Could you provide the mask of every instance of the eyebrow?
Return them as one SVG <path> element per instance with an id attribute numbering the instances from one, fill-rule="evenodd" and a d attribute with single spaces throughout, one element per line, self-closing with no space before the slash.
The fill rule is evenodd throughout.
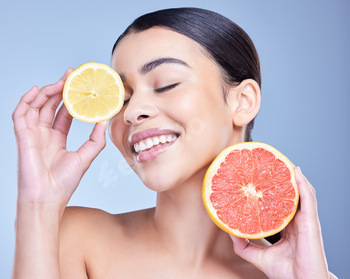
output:
<path id="1" fill-rule="evenodd" d="M 164 57 L 166 58 L 160 58 L 147 63 L 140 68 L 140 73 L 144 75 L 153 70 L 157 67 L 163 64 L 177 64 L 185 66 L 189 68 L 191 68 L 187 63 L 182 60 L 174 58 L 168 57 Z"/>
<path id="2" fill-rule="evenodd" d="M 162 58 L 156 59 L 145 64 L 140 68 L 139 72 L 143 75 L 144 75 L 155 69 L 157 67 L 163 64 L 176 64 L 181 65 L 186 67 L 191 68 L 185 61 L 179 59 L 168 57 L 164 57 L 166 58 Z M 126 81 L 126 78 L 124 74 L 120 73 L 121 80 L 124 82 Z"/>

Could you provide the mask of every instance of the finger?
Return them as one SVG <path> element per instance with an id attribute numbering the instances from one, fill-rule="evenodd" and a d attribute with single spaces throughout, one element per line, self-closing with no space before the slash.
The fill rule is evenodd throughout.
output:
<path id="1" fill-rule="evenodd" d="M 31 107 L 35 110 L 41 109 L 41 108 L 47 101 L 50 97 L 59 93 L 62 93 L 63 88 L 65 81 L 68 76 L 73 70 L 72 68 L 68 68 L 64 74 L 56 83 L 46 86 L 41 89 L 39 94 L 35 100 L 31 103 Z"/>
<path id="2" fill-rule="evenodd" d="M 62 99 L 62 95 L 61 94 L 57 94 L 53 96 L 42 106 L 39 117 L 39 123 L 46 126 L 51 127 L 57 108 L 60 103 Z"/>
<path id="3" fill-rule="evenodd" d="M 51 96 L 62 93 L 64 82 L 63 80 L 60 80 L 55 83 L 50 85 L 48 85 L 46 86 L 41 89 L 39 94 L 36 99 L 32 102 L 31 107 L 32 108 L 36 110 L 41 109 L 41 108 Z"/>
<path id="4" fill-rule="evenodd" d="M 63 89 L 64 81 L 60 80 L 59 81 L 53 84 L 43 87 L 36 98 L 31 104 L 27 114 L 28 122 L 35 124 L 39 121 L 40 111 L 43 106 L 50 98 L 52 96 L 56 94 L 61 94 Z"/>
<path id="5" fill-rule="evenodd" d="M 57 83 L 44 89 L 47 90 L 44 92 L 47 99 L 46 103 L 42 104 L 42 107 L 40 113 L 39 119 L 39 123 L 46 125 L 51 126 L 52 123 L 58 106 L 60 102 L 62 99 L 62 94 L 58 94 L 58 93 L 62 93 L 65 81 L 68 76 L 73 70 L 73 68 L 68 68 L 65 73 Z M 70 126 L 70 122 L 67 131 L 67 129 L 64 130 L 68 132 Z M 59 85 L 56 88 L 55 85 Z M 71 118 L 70 121 L 71 123 Z"/>
<path id="6" fill-rule="evenodd" d="M 318 216 L 316 194 L 315 190 L 310 183 L 305 177 L 302 173 L 300 168 L 298 167 L 295 172 L 296 174 L 296 180 L 298 184 L 300 198 L 299 205 L 299 209 L 297 212 L 295 217 L 299 218 L 304 221 L 304 226 L 299 228 L 299 232 L 307 232 L 311 233 L 315 237 L 319 237 L 321 234 L 321 227 Z"/>
<path id="7" fill-rule="evenodd" d="M 70 73 L 73 71 L 74 71 L 74 69 L 70 67 L 70 68 L 67 69 L 65 73 L 61 79 L 65 81 Z"/>
<path id="8" fill-rule="evenodd" d="M 241 257 L 255 266 L 260 270 L 263 271 L 263 256 L 265 249 L 264 247 L 259 246 L 252 243 L 247 239 L 237 237 L 233 235 L 230 235 L 231 238 L 233 242 L 234 252 Z"/>
<path id="9" fill-rule="evenodd" d="M 303 174 L 299 166 L 295 170 L 297 184 L 298 184 L 300 199 L 300 208 L 303 212 L 305 210 L 308 212 L 314 212 L 314 214 L 317 210 L 317 207 L 316 192 L 309 181 L 306 178 Z"/>
<path id="10" fill-rule="evenodd" d="M 292 164 L 294 171 L 296 169 L 296 165 L 292 162 L 290 160 L 291 166 Z"/>
<path id="11" fill-rule="evenodd" d="M 64 84 L 68 76 L 74 69 L 72 68 L 68 68 L 64 74 L 60 79 L 58 82 L 60 82 L 62 85 L 62 90 L 63 89 Z M 46 95 L 50 97 L 51 96 L 57 94 L 57 92 L 53 90 L 48 90 L 46 93 Z M 61 89 L 61 93 L 62 91 Z"/>
<path id="12" fill-rule="evenodd" d="M 54 129 L 59 131 L 65 135 L 67 135 L 69 131 L 72 121 L 73 118 L 72 117 L 67 110 L 64 104 L 62 104 L 57 114 L 53 124 L 52 127 Z"/>
<path id="13" fill-rule="evenodd" d="M 312 185 L 306 178 L 298 166 L 295 171 L 296 176 L 296 180 L 298 184 L 299 191 L 300 197 L 300 207 L 297 217 L 301 220 L 297 223 L 302 224 L 297 227 L 298 233 L 298 245 L 300 245 L 300 250 L 304 249 L 309 246 L 309 251 L 313 251 L 313 255 L 318 255 L 312 258 L 317 259 L 317 256 L 322 256 L 322 259 L 325 260 L 325 254 L 322 235 L 321 226 L 318 216 L 317 207 L 316 192 Z M 304 234 L 303 239 L 299 239 L 301 234 Z"/>
<path id="14" fill-rule="evenodd" d="M 15 131 L 18 131 L 27 127 L 26 115 L 29 109 L 31 104 L 35 98 L 36 98 L 39 93 L 39 89 L 35 84 L 27 93 L 22 96 L 19 102 L 12 115 L 12 117 L 14 124 Z"/>
<path id="15" fill-rule="evenodd" d="M 83 170 L 87 170 L 91 163 L 102 150 L 105 146 L 106 142 L 105 135 L 105 133 L 108 123 L 107 121 L 96 123 L 93 130 L 88 141 L 87 141 L 80 147 L 78 151 L 77 151 L 80 157 L 83 164 Z"/>

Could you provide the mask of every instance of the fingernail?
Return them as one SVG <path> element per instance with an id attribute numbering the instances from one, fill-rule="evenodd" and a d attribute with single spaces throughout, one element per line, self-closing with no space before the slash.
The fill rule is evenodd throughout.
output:
<path id="1" fill-rule="evenodd" d="M 35 89 L 39 89 L 40 88 L 36 85 L 34 85 L 34 87 L 33 85 L 29 91 L 31 91 Z"/>
<path id="2" fill-rule="evenodd" d="M 65 74 L 65 72 L 62 77 L 61 75 L 61 78 L 57 81 L 60 81 L 64 78 Z"/>
<path id="3" fill-rule="evenodd" d="M 71 68 L 68 68 L 60 79 L 59 81 L 66 79 L 67 75 L 68 76 L 67 72 L 70 71 L 70 72 L 75 69 Z"/>
<path id="4" fill-rule="evenodd" d="M 106 129 L 108 125 L 108 121 L 103 121 L 98 123 L 100 125 L 101 125 Z"/>
<path id="5" fill-rule="evenodd" d="M 301 170 L 300 166 L 297 166 L 296 169 L 297 170 L 302 174 L 303 174 Z"/>

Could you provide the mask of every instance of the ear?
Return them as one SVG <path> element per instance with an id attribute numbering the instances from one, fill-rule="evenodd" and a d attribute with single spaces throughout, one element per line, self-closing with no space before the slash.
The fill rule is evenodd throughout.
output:
<path id="1" fill-rule="evenodd" d="M 231 109 L 232 115 L 232 121 L 235 127 L 243 127 L 249 123 L 257 114 L 260 108 L 261 96 L 260 88 L 256 81 L 252 79 L 247 79 L 242 81 L 239 85 L 231 88 L 228 95 L 227 100 L 228 105 Z"/>

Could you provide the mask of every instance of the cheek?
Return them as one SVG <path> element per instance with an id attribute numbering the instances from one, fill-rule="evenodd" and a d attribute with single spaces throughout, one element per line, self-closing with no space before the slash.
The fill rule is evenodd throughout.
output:
<path id="1" fill-rule="evenodd" d="M 208 113 L 208 108 L 206 108 L 207 105 L 203 99 L 203 92 L 201 92 L 200 88 L 192 87 L 184 88 L 175 93 L 168 98 L 164 104 L 166 111 L 165 113 L 172 117 L 182 125 L 185 127 L 189 126 L 192 128 L 197 128 L 203 124 L 201 120 L 204 114 Z"/>
<path id="2" fill-rule="evenodd" d="M 175 113 L 184 126 L 188 136 L 209 136 L 221 129 L 223 125 L 227 126 L 230 122 L 230 116 L 227 110 L 222 93 L 218 89 L 210 91 L 208 88 L 200 88 L 200 87 L 193 91 L 185 92 L 182 96 L 172 103 L 177 103 Z"/>
<path id="3" fill-rule="evenodd" d="M 114 145 L 119 149 L 120 152 L 124 153 L 123 142 L 123 135 L 125 135 L 125 128 L 126 128 L 123 120 L 123 116 L 121 113 L 119 116 L 119 114 L 115 116 L 109 121 L 109 124 L 108 130 L 111 141 L 115 144 Z"/>
<path id="4" fill-rule="evenodd" d="M 186 119 L 185 125 L 185 135 L 186 139 L 191 145 L 194 152 L 198 152 L 200 153 L 193 156 L 207 156 L 210 161 L 215 154 L 215 156 L 227 146 L 231 140 L 233 135 L 233 131 L 230 111 L 225 103 L 221 92 L 217 90 L 213 92 L 207 92 L 203 90 L 196 100 L 192 100 L 191 106 L 184 110 L 182 119 Z"/>

